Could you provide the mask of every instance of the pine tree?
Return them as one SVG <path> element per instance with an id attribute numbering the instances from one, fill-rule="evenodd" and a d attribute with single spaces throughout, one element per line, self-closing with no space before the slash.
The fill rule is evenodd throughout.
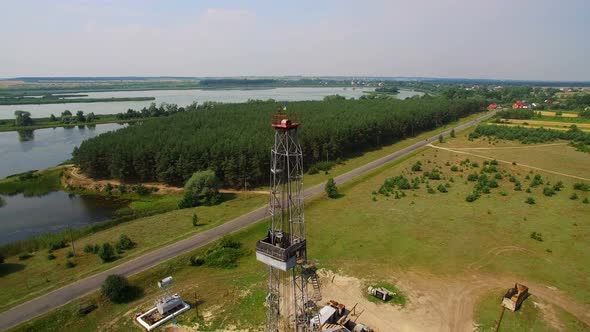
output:
<path id="1" fill-rule="evenodd" d="M 325 191 L 327 194 L 329 198 L 338 198 L 340 194 L 339 195 L 338 189 L 335 182 L 333 178 L 329 178 L 327 182 L 325 187 Z"/>
<path id="2" fill-rule="evenodd" d="M 193 213 L 192 220 L 192 225 L 196 227 L 197 226 L 199 226 L 198 218 L 196 214 L 197 213 Z"/>

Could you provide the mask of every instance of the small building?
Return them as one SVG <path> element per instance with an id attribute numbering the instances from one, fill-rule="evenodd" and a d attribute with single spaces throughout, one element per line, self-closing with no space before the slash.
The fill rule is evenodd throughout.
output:
<path id="1" fill-rule="evenodd" d="M 513 109 L 526 109 L 531 108 L 531 106 L 528 102 L 522 101 L 516 101 L 512 106 Z"/>
<path id="2" fill-rule="evenodd" d="M 486 108 L 491 109 L 493 110 L 498 108 L 498 105 L 494 103 L 491 104 L 487 106 L 489 107 Z"/>

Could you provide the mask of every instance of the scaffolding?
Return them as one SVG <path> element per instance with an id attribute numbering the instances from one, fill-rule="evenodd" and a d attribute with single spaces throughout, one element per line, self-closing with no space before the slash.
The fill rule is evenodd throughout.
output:
<path id="1" fill-rule="evenodd" d="M 275 130 L 274 144 L 271 149 L 270 182 L 271 189 L 269 203 L 270 224 L 266 237 L 256 243 L 256 259 L 269 266 L 268 293 L 266 298 L 267 314 L 267 332 L 288 331 L 311 331 L 315 329 L 309 323 L 317 312 L 314 301 L 316 296 L 307 296 L 307 283 L 313 284 L 314 294 L 319 292 L 319 285 L 313 264 L 308 264 L 306 246 L 303 197 L 303 154 L 298 139 L 298 123 L 293 122 L 280 112 L 273 116 L 272 126 Z"/>

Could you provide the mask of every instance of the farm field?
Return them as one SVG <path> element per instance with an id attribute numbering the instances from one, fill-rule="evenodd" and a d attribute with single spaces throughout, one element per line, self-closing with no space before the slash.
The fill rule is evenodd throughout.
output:
<path id="1" fill-rule="evenodd" d="M 569 130 L 571 126 L 576 126 L 581 130 L 586 132 L 590 132 L 590 122 L 566 122 L 556 121 L 534 120 L 526 120 L 510 119 L 508 120 L 504 120 L 499 123 L 494 123 L 494 125 L 511 126 L 521 126 L 527 128 L 543 128 L 557 130 Z"/>
<path id="2" fill-rule="evenodd" d="M 590 258 L 590 225 L 587 217 L 590 213 L 590 192 L 574 189 L 574 183 L 590 183 L 567 175 L 587 176 L 576 171 L 588 165 L 590 155 L 557 145 L 529 145 L 480 139 L 469 142 L 463 133 L 455 139 L 425 149 L 399 162 L 387 165 L 340 187 L 342 197 L 338 199 L 318 198 L 305 205 L 310 257 L 318 262 L 319 266 L 336 274 L 333 286 L 329 278 L 321 279 L 329 292 L 323 296 L 341 296 L 349 307 L 356 303 L 369 311 L 359 319 L 378 331 L 395 330 L 424 331 L 472 331 L 474 322 L 484 331 L 489 331 L 500 310 L 499 301 L 505 290 L 517 281 L 529 285 L 532 296 L 525 301 L 522 312 L 505 314 L 506 330 L 527 331 L 554 331 L 562 328 L 584 331 L 590 327 L 590 266 L 586 263 Z M 190 311 L 178 318 L 178 324 L 189 329 L 211 330 L 237 328 L 259 330 L 264 321 L 265 270 L 254 260 L 253 243 L 264 234 L 267 225 L 259 223 L 233 236 L 244 246 L 245 254 L 234 269 L 189 266 L 189 256 L 204 254 L 206 247 L 172 260 L 131 278 L 131 283 L 144 288 L 144 294 L 136 300 L 123 304 L 111 305 L 96 292 L 22 326 L 16 330 L 57 330 L 65 328 L 86 331 L 101 329 L 128 331 L 134 327 L 132 321 L 134 313 L 149 306 L 158 295 L 154 282 L 168 275 L 173 275 L 177 281 L 174 288 L 191 304 L 196 294 L 200 309 Z M 368 302 L 359 288 L 369 282 L 393 284 L 402 292 L 407 300 L 405 307 Z M 418 189 L 381 188 L 384 182 L 399 183 L 400 175 L 417 184 Z M 98 303 L 99 308 L 81 320 L 76 312 L 79 305 L 90 302 Z M 491 159 L 442 149 L 461 149 L 466 147 Z M 486 183 L 472 203 L 465 200 L 482 181 Z M 559 163 L 555 165 L 546 155 L 560 153 Z M 516 164 L 499 162 L 504 158 L 511 161 L 517 157 Z M 512 149 L 517 150 L 513 155 L 500 155 Z M 477 174 L 477 181 L 470 181 L 469 174 Z M 522 191 L 514 190 L 518 181 Z M 413 167 L 421 161 L 420 171 Z"/>

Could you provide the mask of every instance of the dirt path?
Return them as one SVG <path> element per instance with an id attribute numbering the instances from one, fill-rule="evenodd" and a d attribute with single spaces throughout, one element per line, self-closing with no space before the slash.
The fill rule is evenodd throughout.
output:
<path id="1" fill-rule="evenodd" d="M 349 309 L 356 304 L 356 316 L 350 317 L 358 323 L 366 324 L 377 332 L 394 331 L 474 331 L 474 309 L 481 297 L 489 291 L 507 289 L 517 281 L 528 285 L 533 296 L 528 300 L 531 305 L 541 306 L 547 322 L 554 327 L 562 327 L 553 310 L 546 303 L 558 306 L 569 312 L 585 324 L 590 325 L 590 306 L 574 302 L 569 296 L 552 287 L 513 277 L 500 277 L 467 272 L 462 276 L 453 278 L 437 276 L 430 273 L 413 271 L 398 273 L 391 279 L 406 296 L 408 303 L 405 308 L 394 305 L 373 303 L 366 298 L 364 292 L 365 282 L 349 276 L 335 275 L 331 272 L 322 270 L 321 273 L 323 301 L 334 300 L 345 304 Z M 499 291 L 498 298 L 503 294 Z"/>
<path id="2" fill-rule="evenodd" d="M 495 158 L 487 156 L 464 151 L 453 148 L 447 148 L 430 144 L 428 146 L 436 149 L 448 151 L 461 154 L 468 155 L 490 160 L 495 160 L 501 163 L 512 165 L 512 161 L 508 161 Z M 518 166 L 524 167 L 553 174 L 572 178 L 590 182 L 590 179 L 574 175 L 564 173 L 550 170 L 537 167 L 529 165 L 518 163 Z"/>

